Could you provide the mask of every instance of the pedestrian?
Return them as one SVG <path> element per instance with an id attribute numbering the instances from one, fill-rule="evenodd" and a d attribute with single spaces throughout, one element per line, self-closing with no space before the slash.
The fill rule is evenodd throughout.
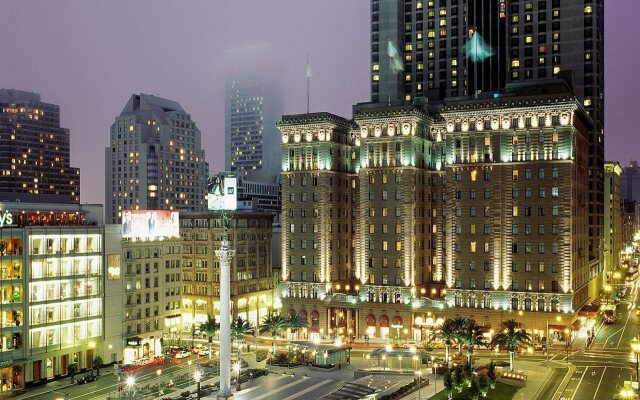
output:
<path id="1" fill-rule="evenodd" d="M 338 367 L 339 371 L 341 369 L 341 365 L 339 362 Z"/>

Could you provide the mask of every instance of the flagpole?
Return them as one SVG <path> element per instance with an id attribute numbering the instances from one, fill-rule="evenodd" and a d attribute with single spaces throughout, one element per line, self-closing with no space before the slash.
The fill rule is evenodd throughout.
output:
<path id="1" fill-rule="evenodd" d="M 307 80 L 307 114 L 311 113 L 310 112 L 310 74 L 309 59 L 309 55 L 307 54 L 306 72 Z"/>

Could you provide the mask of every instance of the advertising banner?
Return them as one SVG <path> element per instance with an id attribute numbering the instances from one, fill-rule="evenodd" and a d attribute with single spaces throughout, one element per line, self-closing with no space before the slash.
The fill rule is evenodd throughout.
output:
<path id="1" fill-rule="evenodd" d="M 122 238 L 141 238 L 152 239 L 160 237 L 179 237 L 179 213 L 175 211 L 153 210 L 124 210 L 122 214 Z"/>

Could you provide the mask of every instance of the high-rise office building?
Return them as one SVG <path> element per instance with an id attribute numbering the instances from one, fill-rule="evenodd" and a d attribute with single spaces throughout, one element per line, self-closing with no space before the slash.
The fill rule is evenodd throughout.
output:
<path id="1" fill-rule="evenodd" d="M 372 101 L 380 103 L 419 102 L 421 97 L 435 100 L 497 90 L 509 82 L 523 82 L 560 76 L 571 83 L 573 91 L 594 122 L 589 138 L 589 211 L 590 217 L 588 250 L 591 267 L 602 271 L 604 205 L 604 0 L 523 0 L 517 1 L 495 0 L 371 0 L 371 85 Z"/>
<path id="2" fill-rule="evenodd" d="M 621 199 L 623 199 L 640 203 L 640 168 L 637 161 L 631 161 L 629 166 L 623 168 L 621 176 Z"/>
<path id="3" fill-rule="evenodd" d="M 278 79 L 279 74 L 272 65 L 274 56 L 271 47 L 263 46 L 230 51 L 226 55 L 227 70 L 225 96 L 225 170 L 236 173 L 239 177 L 251 175 L 251 179 L 274 183 L 281 170 L 280 159 L 279 134 L 275 124 L 283 114 L 283 101 L 281 93 L 282 82 Z"/>
<path id="4" fill-rule="evenodd" d="M 365 104 L 354 107 L 354 119 L 348 120 L 326 113 L 285 116 L 279 124 L 282 135 L 283 260 L 280 289 L 283 308 L 301 315 L 311 315 L 310 335 L 336 334 L 346 336 L 424 340 L 426 331 L 435 329 L 438 319 L 457 314 L 472 317 L 487 327 L 499 327 L 507 310 L 528 315 L 521 325 L 540 341 L 548 319 L 554 320 L 550 332 L 559 340 L 578 317 L 578 310 L 598 296 L 600 271 L 591 268 L 588 258 L 588 133 L 593 122 L 565 82 L 549 80 L 535 85 L 513 84 L 490 96 L 450 100 L 438 106 Z"/>
<path id="5" fill-rule="evenodd" d="M 136 210 L 140 209 L 201 211 L 206 210 L 206 198 L 208 167 L 201 144 L 201 134 L 195 123 L 178 102 L 144 94 L 133 94 L 120 114 L 116 118 L 110 129 L 110 145 L 105 152 L 105 205 L 106 219 L 113 223 L 120 223 L 123 210 Z"/>
<path id="6" fill-rule="evenodd" d="M 612 279 L 614 271 L 619 267 L 623 249 L 623 233 L 622 222 L 623 222 L 621 197 L 620 193 L 622 168 L 618 162 L 605 162 L 605 210 L 604 215 L 605 226 L 604 235 L 605 239 L 604 244 L 604 275 L 606 279 L 605 283 L 620 283 Z"/>
<path id="7" fill-rule="evenodd" d="M 0 200 L 57 203 L 80 203 L 80 170 L 70 166 L 70 135 L 68 129 L 60 127 L 60 110 L 58 105 L 42 102 L 39 94 L 11 89 L 0 89 L 0 169 L 2 178 L 0 180 Z"/>

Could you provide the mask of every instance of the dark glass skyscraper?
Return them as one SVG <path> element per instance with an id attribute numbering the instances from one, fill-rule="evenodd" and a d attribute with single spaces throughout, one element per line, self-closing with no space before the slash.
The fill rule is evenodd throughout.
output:
<path id="1" fill-rule="evenodd" d="M 524 82 L 561 76 L 570 83 L 581 104 L 593 120 L 594 126 L 589 135 L 589 216 L 589 262 L 593 270 L 599 269 L 603 247 L 604 187 L 604 0 L 371 0 L 371 85 L 372 101 L 382 103 L 419 102 L 418 98 L 441 100 L 448 97 L 468 96 L 501 88 L 510 82 Z M 390 68 L 393 53 L 388 50 L 393 47 L 397 49 L 402 62 L 403 70 Z M 479 33 L 483 41 L 473 42 L 475 32 Z M 470 60 L 477 56 L 476 63 Z"/>
<path id="2" fill-rule="evenodd" d="M 0 169 L 1 173 L 0 186 L 0 200 L 17 200 L 40 203 L 80 203 L 80 170 L 70 166 L 70 135 L 68 129 L 60 127 L 60 110 L 58 105 L 41 102 L 40 94 L 11 89 L 0 89 Z"/>

